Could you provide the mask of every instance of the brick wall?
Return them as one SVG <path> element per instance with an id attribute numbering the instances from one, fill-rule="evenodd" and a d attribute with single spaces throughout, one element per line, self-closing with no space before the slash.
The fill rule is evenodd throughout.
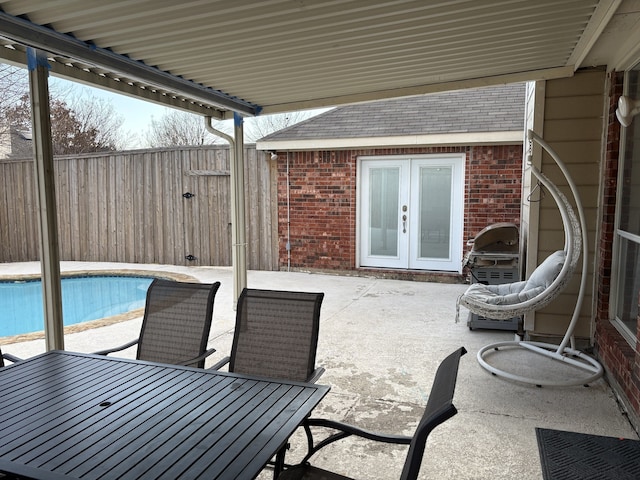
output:
<path id="1" fill-rule="evenodd" d="M 512 146 L 478 146 L 469 149 L 465 179 L 465 239 L 472 238 L 487 225 L 500 222 L 508 222 L 520 225 L 520 215 L 522 179 L 522 145 Z"/>
<path id="2" fill-rule="evenodd" d="M 623 90 L 623 72 L 615 72 L 611 74 L 610 84 L 609 125 L 608 123 L 606 150 L 604 161 L 604 185 L 602 203 L 601 233 L 598 244 L 599 258 L 597 273 L 596 323 L 595 344 L 598 355 L 614 385 L 621 389 L 631 409 L 631 417 L 640 429 L 640 350 L 632 348 L 609 321 L 609 302 L 611 279 L 612 255 L 612 244 L 614 236 L 616 196 L 620 135 L 620 125 L 616 119 L 615 112 L 618 100 Z M 639 317 L 637 334 L 638 340 L 637 345 L 640 345 L 640 319 Z"/>
<path id="3" fill-rule="evenodd" d="M 278 152 L 278 226 L 280 266 L 285 269 L 289 261 L 286 248 L 288 227 L 290 229 L 291 247 L 290 268 L 295 269 L 332 270 L 347 271 L 356 269 L 356 177 L 358 156 L 403 155 L 446 153 L 464 153 L 466 157 L 465 180 L 465 219 L 463 243 L 489 224 L 499 222 L 511 222 L 519 224 L 522 168 L 522 145 L 508 146 L 440 147 L 286 152 Z M 287 162 L 289 173 L 289 214 L 287 210 Z"/>
<path id="4" fill-rule="evenodd" d="M 290 229 L 291 247 L 291 267 L 334 270 L 350 270 L 355 265 L 356 165 L 355 157 L 351 151 L 307 151 L 299 152 L 278 153 L 278 226 L 280 263 L 282 267 L 287 267 L 287 252 L 286 248 L 288 225 Z M 290 203 L 289 214 L 287 207 L 287 158 L 289 163 L 289 195 Z"/>

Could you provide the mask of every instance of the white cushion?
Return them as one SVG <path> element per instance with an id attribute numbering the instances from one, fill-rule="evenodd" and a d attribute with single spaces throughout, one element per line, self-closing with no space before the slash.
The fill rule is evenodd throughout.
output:
<path id="1" fill-rule="evenodd" d="M 561 271 L 564 263 L 566 255 L 563 250 L 558 250 L 546 258 L 533 272 L 527 282 L 526 290 L 533 289 L 540 287 L 544 289 L 550 286 Z"/>
<path id="2" fill-rule="evenodd" d="M 494 305 L 514 305 L 528 300 L 538 295 L 551 285 L 560 272 L 565 260 L 565 251 L 559 250 L 550 255 L 544 262 L 537 267 L 528 280 L 524 281 L 496 285 L 472 284 L 466 291 L 465 296 L 469 296 L 474 298 L 483 303 Z"/>

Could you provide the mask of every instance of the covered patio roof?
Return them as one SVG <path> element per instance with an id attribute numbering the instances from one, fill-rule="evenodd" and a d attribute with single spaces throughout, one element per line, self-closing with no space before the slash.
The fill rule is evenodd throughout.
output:
<path id="1" fill-rule="evenodd" d="M 236 291 L 246 283 L 243 182 L 241 117 L 324 107 L 490 85 L 568 77 L 581 67 L 606 65 L 610 68 L 624 69 L 636 62 L 640 40 L 639 11 L 636 0 L 461 0 L 249 0 L 240 2 L 229 0 L 45 0 L 0 0 L 0 62 L 29 65 L 34 129 L 34 153 L 38 182 L 47 349 L 63 348 L 53 166 L 48 113 L 47 68 L 55 75 L 217 119 L 234 118 L 234 138 L 218 132 L 231 143 L 236 158 L 231 161 L 234 271 L 245 273 L 236 277 Z"/>
<path id="2" fill-rule="evenodd" d="M 107 2 L 95 0 L 0 0 L 0 58 L 15 63 L 26 63 L 24 45 L 47 51 L 53 74 L 217 118 L 229 118 L 234 111 L 244 115 L 267 114 L 495 84 L 571 76 L 579 67 L 625 62 L 624 52 L 635 49 L 636 39 L 627 35 L 637 17 L 632 0 L 491 0 L 446 0 L 427 2 L 420 0 L 267 0 L 263 1 L 187 0 L 180 2 L 161 0 L 116 0 Z"/>

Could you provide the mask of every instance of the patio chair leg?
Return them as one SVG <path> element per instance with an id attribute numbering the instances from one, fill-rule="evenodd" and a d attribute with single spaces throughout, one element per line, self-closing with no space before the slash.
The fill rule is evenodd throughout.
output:
<path id="1" fill-rule="evenodd" d="M 313 450 L 314 444 L 313 434 L 312 433 L 309 425 L 306 421 L 303 425 L 307 439 L 308 448 L 307 451 L 307 456 L 304 458 L 311 456 Z"/>
<path id="2" fill-rule="evenodd" d="M 280 449 L 276 455 L 276 458 L 274 464 L 274 480 L 277 479 L 284 469 L 286 451 L 289 446 L 290 445 L 286 444 Z"/>

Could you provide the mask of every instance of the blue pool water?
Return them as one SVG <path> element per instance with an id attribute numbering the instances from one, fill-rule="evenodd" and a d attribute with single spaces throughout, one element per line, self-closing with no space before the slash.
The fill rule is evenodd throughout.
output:
<path id="1" fill-rule="evenodd" d="M 63 317 L 65 326 L 108 317 L 144 307 L 147 289 L 154 278 L 148 277 L 114 276 L 87 276 L 62 278 Z M 31 281 L 0 281 L 0 337 L 40 331 L 44 329 L 42 297 L 42 285 L 40 279 Z"/>

